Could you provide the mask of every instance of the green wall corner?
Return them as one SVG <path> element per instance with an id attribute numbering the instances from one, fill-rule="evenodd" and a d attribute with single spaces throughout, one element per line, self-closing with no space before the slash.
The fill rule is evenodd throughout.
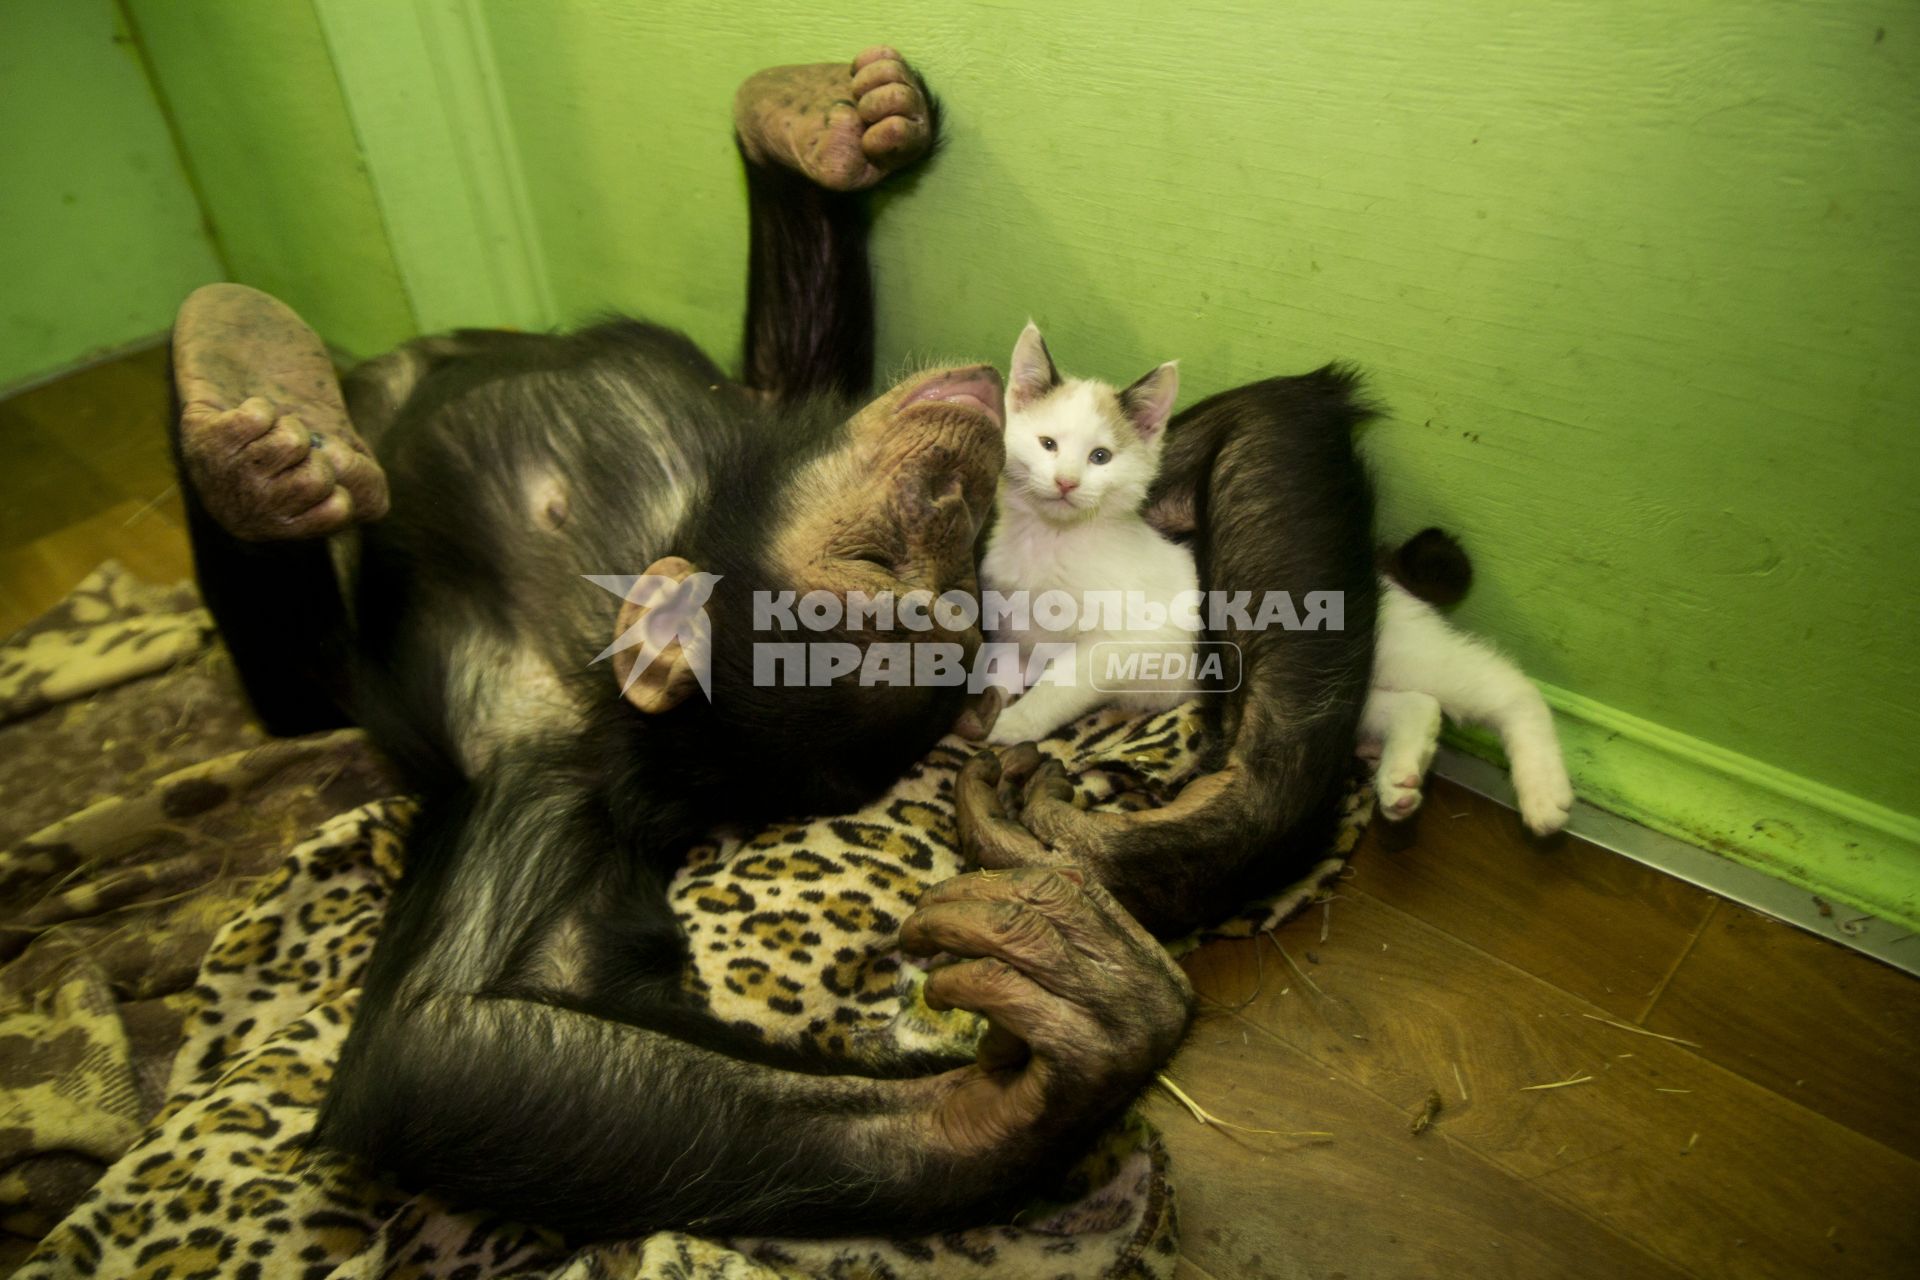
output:
<path id="1" fill-rule="evenodd" d="M 177 129 L 188 167 L 232 278 L 286 299 L 331 344 L 356 355 L 371 355 L 415 334 L 417 328 L 328 51 L 310 0 L 238 3 L 227 0 L 124 0 L 159 92 Z"/>
<path id="2" fill-rule="evenodd" d="M 110 0 L 19 0 L 0 8 L 0 237 L 0 388 L 34 378 L 101 352 L 158 336 L 167 329 L 180 298 L 201 283 L 220 278 L 222 269 L 171 140 L 167 124 Z"/>

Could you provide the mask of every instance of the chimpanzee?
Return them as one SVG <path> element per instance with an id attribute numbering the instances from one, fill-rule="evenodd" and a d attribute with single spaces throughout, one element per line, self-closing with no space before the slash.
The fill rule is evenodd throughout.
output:
<path id="1" fill-rule="evenodd" d="M 935 886 L 901 930 L 905 950 L 958 958 L 928 979 L 929 1000 L 981 1012 L 991 1025 L 974 1061 L 956 1065 L 885 1055 L 835 1062 L 724 1026 L 680 991 L 685 946 L 664 894 L 685 845 L 716 824 L 854 807 L 888 785 L 957 721 L 965 691 L 950 687 L 762 686 L 751 671 L 754 591 L 969 592 L 1001 462 L 1000 379 L 988 366 L 924 371 L 867 401 L 874 338 L 862 192 L 924 156 L 937 136 L 937 105 L 894 50 L 875 47 L 848 63 L 774 68 L 741 86 L 733 121 L 747 174 L 752 233 L 743 380 L 735 382 L 678 333 L 623 319 L 562 336 L 470 331 L 416 341 L 337 380 L 319 339 L 282 303 L 235 285 L 208 286 L 186 301 L 175 330 L 176 440 L 200 580 L 258 714 L 278 734 L 358 721 L 403 771 L 422 808 L 316 1137 L 406 1180 L 589 1237 L 677 1226 L 732 1232 L 824 1233 L 946 1227 L 1002 1208 L 1070 1161 L 1172 1054 L 1189 1019 L 1191 989 L 1150 933 L 1179 931 L 1298 870 L 1330 831 L 1370 670 L 1374 601 L 1370 493 L 1350 436 L 1366 412 L 1339 371 L 1270 380 L 1214 397 L 1176 419 L 1152 509 L 1170 533 L 1193 538 L 1204 583 L 1219 590 L 1343 591 L 1345 630 L 1230 633 L 1245 651 L 1243 687 L 1209 705 L 1212 770 L 1161 809 L 1108 817 L 1075 811 L 1031 750 L 975 759 L 958 788 L 963 843 L 988 869 Z M 659 604 L 695 584 L 707 594 L 699 630 L 633 649 Z M 638 574 L 653 584 L 618 601 L 582 576 Z M 971 654 L 979 632 L 955 627 L 942 636 Z M 884 633 L 845 625 L 840 638 L 866 646 Z"/>

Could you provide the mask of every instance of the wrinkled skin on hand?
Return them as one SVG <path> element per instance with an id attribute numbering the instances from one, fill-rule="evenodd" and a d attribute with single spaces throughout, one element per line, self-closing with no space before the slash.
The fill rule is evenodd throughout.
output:
<path id="1" fill-rule="evenodd" d="M 901 930 L 901 947 L 912 955 L 947 953 L 961 959 L 932 971 L 924 991 L 931 1007 L 971 1009 L 990 1020 L 973 1067 L 938 1078 L 932 1141 L 962 1158 L 1009 1152 L 1011 1159 L 1098 1122 L 1127 1102 L 1174 1052 L 1189 1022 L 1195 997 L 1183 972 L 1156 940 L 1103 888 L 1076 869 L 1024 868 L 963 874 L 930 889 Z M 1111 1098 L 1109 1109 L 1088 1104 Z"/>
<path id="2" fill-rule="evenodd" d="M 982 750 L 964 767 L 954 786 L 962 855 L 983 868 L 1045 867 L 1074 868 L 1100 883 L 1145 927 L 1160 937 L 1175 937 L 1196 927 L 1223 901 L 1258 889 L 1233 885 L 1234 867 L 1218 865 L 1222 854 L 1260 847 L 1260 788 L 1245 765 L 1230 756 L 1217 771 L 1196 776 L 1162 805 L 1118 811 L 1087 810 L 1076 806 L 1073 786 L 1065 769 L 1029 743 L 998 751 Z"/>
<path id="3" fill-rule="evenodd" d="M 175 385 L 180 408 L 179 447 L 183 467 L 200 502 L 223 529 L 250 542 L 321 537 L 385 514 L 388 504 L 387 478 L 350 422 L 325 344 L 286 305 L 261 292 L 237 284 L 213 284 L 196 291 L 182 306 L 173 339 Z"/>
<path id="4" fill-rule="evenodd" d="M 1074 806 L 1074 789 L 1062 764 L 1043 755 L 1031 742 L 997 751 L 979 750 L 963 769 L 955 784 L 958 829 L 964 854 L 983 868 L 998 869 L 1035 866 L 1084 868 L 1098 875 L 1101 851 L 1121 833 L 1142 820 L 1137 813 L 1088 811 Z"/>

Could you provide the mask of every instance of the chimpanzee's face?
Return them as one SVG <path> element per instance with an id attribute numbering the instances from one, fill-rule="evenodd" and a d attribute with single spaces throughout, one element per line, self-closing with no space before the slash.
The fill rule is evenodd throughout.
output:
<path id="1" fill-rule="evenodd" d="M 796 503 L 776 542 L 774 561 L 789 569 L 799 591 L 890 593 L 897 599 L 911 592 L 977 591 L 975 545 L 991 508 L 1004 455 L 1001 379 L 990 365 L 922 372 L 898 384 L 852 416 L 844 444 L 807 464 L 790 488 Z M 980 639 L 977 627 L 939 637 L 962 642 L 970 654 Z"/>
<path id="2" fill-rule="evenodd" d="M 648 575 L 682 581 L 701 570 L 722 579 L 709 603 L 713 701 L 696 697 L 685 723 L 706 725 L 733 764 L 764 762 L 754 789 L 759 802 L 774 808 L 842 808 L 856 805 L 886 786 L 955 724 L 969 695 L 964 682 L 863 679 L 864 672 L 842 670 L 817 683 L 810 662 L 830 645 L 854 644 L 867 656 L 878 641 L 936 642 L 972 660 L 982 639 L 977 622 L 955 630 L 959 615 L 929 607 L 942 593 L 977 593 L 976 546 L 992 505 L 1004 456 L 1001 379 L 989 365 L 925 372 L 899 384 L 858 411 L 780 482 L 773 512 L 707 512 L 724 527 L 739 514 L 764 518 L 737 523 L 773 531 L 740 562 L 731 562 L 719 546 L 693 546 L 694 559 L 666 557 L 648 568 Z M 844 599 L 853 592 L 892 602 L 893 627 L 883 632 L 867 613 L 857 625 L 844 616 L 804 633 L 761 631 L 748 602 L 762 590 L 798 598 L 819 591 Z M 632 647 L 614 654 L 614 671 L 631 703 L 650 714 L 685 707 L 696 686 L 696 668 L 678 641 L 636 674 Z M 756 652 L 761 642 L 806 642 L 806 680 L 779 667 L 769 681 Z M 654 602 L 631 597 L 615 626 L 625 634 Z M 902 623 L 908 598 L 921 596 L 919 623 Z"/>

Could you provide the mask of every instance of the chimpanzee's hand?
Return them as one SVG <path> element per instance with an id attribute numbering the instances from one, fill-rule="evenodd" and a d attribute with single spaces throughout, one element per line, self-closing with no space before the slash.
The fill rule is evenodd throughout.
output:
<path id="1" fill-rule="evenodd" d="M 997 753 L 991 749 L 979 750 L 962 770 L 955 783 L 957 826 L 963 855 L 984 868 L 1081 865 L 1098 875 L 1100 852 L 1112 837 L 1137 818 L 1128 813 L 1088 811 L 1074 806 L 1072 785 L 1063 767 L 1027 743 Z"/>
<path id="2" fill-rule="evenodd" d="M 1021 869 L 963 874 L 930 889 L 901 929 L 901 946 L 912 954 L 952 953 L 963 960 L 931 972 L 924 991 L 930 1006 L 967 1008 L 989 1019 L 974 1067 L 951 1076 L 934 1112 L 934 1141 L 961 1156 L 1018 1151 L 1038 1138 L 1067 1131 L 1117 1110 L 1173 1054 L 1189 1022 L 1194 995 L 1184 974 L 1162 947 L 1101 887 L 1073 870 Z"/>

